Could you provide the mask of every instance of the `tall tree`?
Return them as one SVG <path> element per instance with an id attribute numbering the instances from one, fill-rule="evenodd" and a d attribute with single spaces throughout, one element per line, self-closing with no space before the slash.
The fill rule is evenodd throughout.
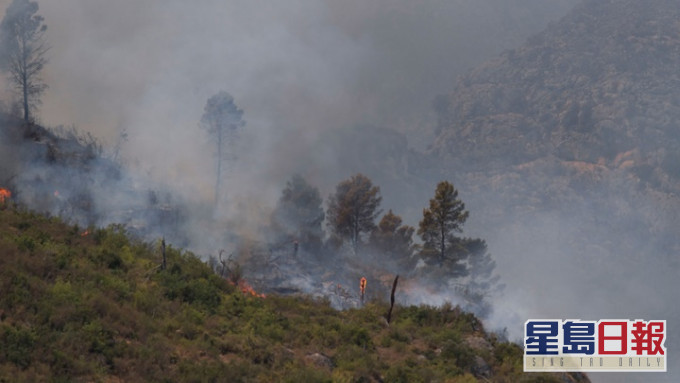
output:
<path id="1" fill-rule="evenodd" d="M 487 299 L 488 294 L 502 290 L 503 286 L 498 284 L 499 276 L 494 274 L 495 262 L 487 251 L 487 246 L 484 240 L 477 238 L 460 237 L 456 235 L 463 232 L 462 228 L 469 215 L 464 204 L 458 197 L 458 192 L 451 183 L 444 181 L 437 185 L 434 198 L 430 200 L 429 208 L 423 210 L 423 218 L 420 222 L 418 233 L 424 241 L 420 254 L 427 264 L 436 265 L 436 269 L 427 269 L 428 274 L 434 273 L 435 277 L 440 276 L 448 281 L 447 285 L 453 285 L 465 302 L 465 309 L 484 317 L 490 313 L 491 307 Z"/>
<path id="2" fill-rule="evenodd" d="M 223 162 L 229 164 L 236 159 L 235 146 L 235 141 L 237 138 L 237 130 L 245 125 L 245 121 L 243 121 L 243 111 L 237 107 L 232 96 L 223 90 L 208 99 L 204 109 L 204 113 L 201 120 L 201 125 L 214 137 L 216 145 L 216 173 L 215 196 L 215 204 L 217 205 L 220 199 L 221 185 L 223 175 Z"/>
<path id="3" fill-rule="evenodd" d="M 335 193 L 329 197 L 327 213 L 329 227 L 334 235 L 345 241 L 349 241 L 354 254 L 358 255 L 358 249 L 362 234 L 371 232 L 375 227 L 374 221 L 380 213 L 379 206 L 382 199 L 379 187 L 373 185 L 370 179 L 362 174 L 357 174 L 348 179 L 337 184 Z"/>
<path id="4" fill-rule="evenodd" d="M 412 270 L 415 265 L 415 261 L 412 256 L 414 251 L 413 236 L 415 229 L 407 225 L 402 225 L 402 218 L 389 210 L 382 218 L 375 229 L 371 233 L 369 242 L 372 248 L 386 256 L 391 261 L 396 265 L 400 272 L 408 272 Z"/>
<path id="5" fill-rule="evenodd" d="M 45 40 L 46 25 L 43 24 L 44 18 L 36 13 L 39 7 L 37 2 L 26 0 L 14 0 L 8 7 L 4 18 L 0 24 L 0 68 L 4 71 L 8 72 L 10 81 L 14 87 L 20 91 L 22 96 L 23 118 L 26 123 L 31 122 L 31 110 L 40 105 L 40 95 L 46 90 L 47 86 L 42 80 L 39 75 L 47 61 L 46 54 L 49 48 Z"/>
<path id="6" fill-rule="evenodd" d="M 322 225 L 325 215 L 322 206 L 323 202 L 318 188 L 311 185 L 301 175 L 294 175 L 286 184 L 273 215 L 273 223 L 277 232 L 284 233 L 285 241 L 299 241 L 302 246 L 308 249 L 318 249 L 321 244 L 323 233 Z"/>
<path id="7" fill-rule="evenodd" d="M 455 237 L 454 233 L 461 233 L 463 225 L 469 216 L 469 212 L 465 210 L 465 205 L 458 197 L 458 192 L 451 183 L 444 181 L 437 185 L 434 198 L 430 200 L 429 208 L 423 210 L 423 218 L 419 224 L 418 235 L 423 239 L 423 246 L 421 254 L 425 259 L 434 259 L 438 265 L 442 266 L 447 263 L 451 266 L 458 264 L 462 259 L 465 252 L 460 243 L 460 239 Z"/>

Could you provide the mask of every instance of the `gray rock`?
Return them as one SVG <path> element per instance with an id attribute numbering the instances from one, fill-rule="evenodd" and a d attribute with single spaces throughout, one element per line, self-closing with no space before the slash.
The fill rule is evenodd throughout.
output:
<path id="1" fill-rule="evenodd" d="M 333 363 L 331 359 L 327 356 L 323 354 L 319 353 L 312 353 L 314 354 L 309 354 L 304 358 L 308 361 L 319 367 L 327 368 L 331 371 L 333 367 Z"/>

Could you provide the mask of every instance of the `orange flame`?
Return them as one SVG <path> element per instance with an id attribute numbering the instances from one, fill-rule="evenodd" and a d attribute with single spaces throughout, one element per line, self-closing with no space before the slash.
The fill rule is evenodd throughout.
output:
<path id="1" fill-rule="evenodd" d="M 248 295 L 259 298 L 266 298 L 266 294 L 259 294 L 248 284 L 246 280 L 242 279 L 238 282 L 237 288 L 238 287 L 243 294 Z M 233 284 L 232 282 L 229 283 Z"/>
<path id="2" fill-rule="evenodd" d="M 363 276 L 360 280 L 360 289 L 362 297 L 364 295 L 367 282 L 366 278 L 364 277 Z"/>
<path id="3" fill-rule="evenodd" d="M 81 237 L 85 237 L 85 236 L 89 235 L 90 231 L 89 233 L 89 230 L 86 230 L 80 234 Z"/>
<path id="4" fill-rule="evenodd" d="M 7 199 L 11 198 L 12 194 L 11 193 L 8 189 L 2 188 L 0 188 L 0 204 L 4 204 L 6 199 Z"/>

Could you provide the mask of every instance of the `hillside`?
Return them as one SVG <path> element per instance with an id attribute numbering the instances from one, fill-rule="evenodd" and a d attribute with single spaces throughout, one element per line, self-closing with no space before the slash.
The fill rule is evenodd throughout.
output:
<path id="1" fill-rule="evenodd" d="M 680 115 L 680 66 L 680 9 L 678 1 L 586 0 L 569 14 L 520 46 L 478 67 L 459 79 L 448 95 L 439 97 L 435 103 L 439 118 L 438 135 L 429 152 L 439 162 L 438 171 L 441 178 L 453 178 L 464 194 L 472 197 L 468 206 L 482 217 L 477 226 L 493 232 L 504 240 L 493 246 L 507 252 L 530 252 L 538 259 L 546 252 L 571 259 L 574 264 L 589 264 L 593 267 L 570 270 L 587 280 L 583 287 L 603 282 L 602 274 L 613 272 L 610 265 L 616 263 L 614 274 L 629 274 L 637 270 L 649 276 L 652 265 L 662 263 L 669 267 L 652 278 L 641 278 L 656 291 L 664 291 L 677 273 L 680 240 L 675 229 L 680 223 L 680 138 L 676 132 Z M 631 288 L 613 278 L 604 278 L 605 285 L 615 290 Z M 555 238 L 543 246 L 545 235 Z"/>
<path id="2" fill-rule="evenodd" d="M 440 133 L 433 150 L 440 155 L 474 162 L 477 168 L 506 168 L 550 156 L 563 161 L 578 161 L 601 164 L 613 168 L 621 165 L 621 156 L 634 149 L 638 154 L 630 168 L 640 171 L 643 165 L 657 166 L 667 175 L 677 178 L 680 174 L 673 164 L 678 161 L 673 155 L 680 145 L 675 130 L 680 111 L 677 101 L 680 96 L 678 62 L 680 58 L 680 26 L 677 22 L 680 12 L 677 1 L 660 1 L 652 3 L 636 0 L 609 0 L 605 1 L 585 1 L 567 16 L 532 38 L 524 45 L 480 66 L 461 79 L 448 97 L 437 100 L 440 117 Z M 649 181 L 662 182 L 662 174 L 654 174 Z"/>
<path id="3" fill-rule="evenodd" d="M 541 375 L 521 373 L 521 348 L 485 331 L 479 319 L 456 308 L 396 307 L 392 324 L 388 325 L 383 317 L 388 307 L 379 301 L 362 308 L 339 312 L 330 308 L 328 303 L 303 297 L 251 296 L 218 277 L 194 255 L 171 247 L 167 249 L 167 269 L 161 271 L 158 246 L 129 239 L 120 225 L 104 229 L 67 226 L 56 218 L 48 218 L 13 207 L 8 200 L 0 211 L 0 310 L 0 382 L 69 381 L 145 382 L 158 381 L 208 382 L 213 381 L 382 381 L 397 382 L 436 381 L 469 382 L 478 380 L 504 382 L 526 381 L 587 382 L 587 378 L 578 374 Z"/>
<path id="4" fill-rule="evenodd" d="M 677 122 L 680 118 L 680 73 L 677 64 L 680 60 L 680 8 L 677 1 L 610 0 L 606 1 L 584 1 L 564 18 L 528 40 L 524 45 L 478 67 L 460 79 L 449 95 L 438 98 L 436 105 L 439 116 L 438 134 L 430 153 L 445 163 L 441 171 L 450 175 L 454 170 L 463 183 L 474 184 L 476 188 L 502 188 L 510 206 L 533 209 L 553 208 L 588 194 L 592 189 L 615 188 L 614 196 L 631 202 L 631 194 L 640 193 L 664 206 L 660 210 L 677 209 L 680 186 L 680 138 L 677 133 Z M 646 224 L 656 226 L 652 217 L 643 217 Z M 680 243 L 674 242 L 668 246 L 678 251 Z M 469 174 L 484 173 L 483 180 Z"/>
<path id="5" fill-rule="evenodd" d="M 60 217 L 79 224 L 105 226 L 111 223 L 121 224 L 135 234 L 146 238 L 157 237 L 166 234 L 173 237 L 179 243 L 186 243 L 186 237 L 179 234 L 187 232 L 179 228 L 182 206 L 170 192 L 143 187 L 130 171 L 123 166 L 116 154 L 111 151 L 105 152 L 99 140 L 91 134 L 81 132 L 74 127 L 70 128 L 59 127 L 47 128 L 38 124 L 23 125 L 23 121 L 0 111 L 0 186 L 11 190 L 15 201 L 36 211 Z"/>

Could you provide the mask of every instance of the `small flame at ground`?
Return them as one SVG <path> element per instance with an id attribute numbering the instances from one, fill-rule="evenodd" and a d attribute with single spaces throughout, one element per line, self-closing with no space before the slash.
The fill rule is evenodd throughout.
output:
<path id="1" fill-rule="evenodd" d="M 6 200 L 7 199 L 11 198 L 12 194 L 11 193 L 8 189 L 2 188 L 0 188 L 0 204 L 4 204 Z"/>
<path id="2" fill-rule="evenodd" d="M 86 230 L 80 234 L 81 237 L 85 237 L 85 236 L 89 235 L 90 231 L 89 233 L 89 230 Z"/>
<path id="3" fill-rule="evenodd" d="M 266 298 L 266 294 L 259 294 L 248 284 L 246 280 L 242 279 L 238 282 L 237 288 L 238 287 L 243 294 L 248 295 L 259 298 Z"/>

